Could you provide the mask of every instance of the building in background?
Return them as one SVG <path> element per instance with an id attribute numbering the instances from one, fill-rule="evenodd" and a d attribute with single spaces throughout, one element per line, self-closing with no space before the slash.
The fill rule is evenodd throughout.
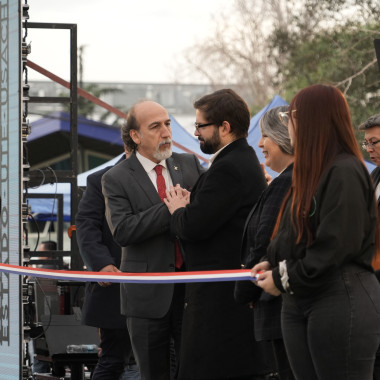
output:
<path id="1" fill-rule="evenodd" d="M 249 105 L 253 103 L 253 99 L 249 98 L 247 94 L 241 93 L 242 89 L 235 85 L 182 84 L 170 83 L 125 83 L 99 82 L 97 83 L 83 83 L 84 90 L 88 87 L 97 87 L 100 89 L 115 89 L 115 91 L 109 91 L 104 93 L 100 98 L 105 102 L 125 112 L 139 100 L 150 100 L 155 101 L 163 105 L 174 118 L 187 130 L 192 134 L 195 117 L 193 102 L 197 99 L 206 94 L 222 88 L 229 87 L 233 89 L 241 95 Z M 62 94 L 68 94 L 68 91 L 59 84 L 51 81 L 30 81 L 30 96 L 62 96 Z M 34 114 L 33 120 L 39 116 L 43 116 L 55 111 L 65 110 L 63 106 L 58 104 L 44 103 L 35 103 L 29 105 L 29 114 Z M 91 119 L 98 120 L 105 114 L 105 110 L 97 106 Z M 112 124 L 115 118 L 112 114 L 105 121 Z"/>

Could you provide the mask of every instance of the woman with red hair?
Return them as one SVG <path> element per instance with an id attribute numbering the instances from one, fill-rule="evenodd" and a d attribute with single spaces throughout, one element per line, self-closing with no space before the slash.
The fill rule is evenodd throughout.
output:
<path id="1" fill-rule="evenodd" d="M 295 154 L 292 185 L 282 205 L 267 253 L 267 260 L 256 265 L 252 270 L 252 276 L 259 275 L 256 284 L 272 295 L 283 295 L 282 319 L 282 330 L 288 357 L 297 380 L 372 380 L 375 354 L 380 342 L 380 286 L 373 272 L 371 263 L 379 242 L 376 206 L 373 187 L 354 135 L 348 105 L 341 91 L 335 87 L 317 84 L 303 89 L 292 99 L 288 112 L 279 115 L 287 123 Z"/>

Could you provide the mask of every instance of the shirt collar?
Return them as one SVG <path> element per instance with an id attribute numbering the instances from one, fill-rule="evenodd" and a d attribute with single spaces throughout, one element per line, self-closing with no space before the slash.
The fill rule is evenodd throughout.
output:
<path id="1" fill-rule="evenodd" d="M 159 163 L 158 164 L 143 156 L 137 151 L 136 152 L 136 156 L 139 161 L 143 167 L 146 172 L 148 173 L 153 170 L 154 170 L 154 167 L 158 165 L 161 165 L 167 169 L 167 167 L 166 160 L 163 160 Z"/>
<path id="2" fill-rule="evenodd" d="M 232 143 L 228 143 L 228 144 L 219 149 L 209 160 L 210 164 L 208 165 L 211 166 L 211 165 L 219 154 L 220 154 L 221 151 L 229 145 Z"/>

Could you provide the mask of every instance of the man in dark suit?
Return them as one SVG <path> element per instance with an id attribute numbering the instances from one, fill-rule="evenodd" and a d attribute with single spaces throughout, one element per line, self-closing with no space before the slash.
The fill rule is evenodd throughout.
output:
<path id="1" fill-rule="evenodd" d="M 371 177 L 373 181 L 378 207 L 378 211 L 380 216 L 380 113 L 372 116 L 360 125 L 359 129 L 364 131 L 364 140 L 362 144 L 362 148 L 368 152 L 370 158 L 377 167 L 371 172 Z M 380 347 L 376 356 L 374 371 L 374 380 L 380 380 Z M 373 264 L 376 271 L 376 276 L 380 281 L 380 274 L 378 254 L 376 254 Z"/>
<path id="2" fill-rule="evenodd" d="M 201 176 L 191 192 L 190 204 L 178 189 L 172 188 L 167 194 L 166 204 L 172 214 L 171 231 L 181 239 L 186 256 L 187 270 L 195 271 L 241 269 L 240 254 L 240 245 L 244 224 L 249 212 L 267 185 L 261 167 L 254 151 L 248 144 L 246 139 L 250 122 L 250 114 L 246 103 L 232 90 L 224 89 L 205 96 L 195 102 L 196 115 L 195 132 L 203 152 L 213 154 L 210 168 Z M 234 282 L 187 283 L 185 297 L 186 303 L 183 320 L 182 342 L 179 375 L 179 379 L 261 379 L 272 370 L 266 363 L 261 351 L 261 344 L 255 342 L 253 335 L 253 322 L 252 311 L 244 305 L 238 305 L 234 299 Z"/>
<path id="3" fill-rule="evenodd" d="M 120 314 L 120 285 L 115 283 L 87 283 L 82 311 L 82 320 L 83 324 L 100 328 L 100 346 L 101 350 L 98 362 L 92 377 L 93 380 L 118 380 L 127 364 L 127 378 L 139 379 L 137 366 L 130 363 L 132 349 L 126 324 L 126 318 Z M 121 249 L 114 241 L 105 218 L 105 204 L 101 186 L 101 177 L 112 167 L 110 166 L 91 174 L 87 178 L 87 187 L 78 206 L 78 212 L 76 216 L 76 233 L 80 253 L 88 270 L 106 272 L 118 272 L 121 258 Z M 130 155 L 126 150 L 126 156 Z M 119 161 L 124 160 L 125 156 Z"/>
<path id="4" fill-rule="evenodd" d="M 122 130 L 123 141 L 132 152 L 130 158 L 111 169 L 102 177 L 103 191 L 106 202 L 106 216 L 114 238 L 122 248 L 121 271 L 126 272 L 172 272 L 184 269 L 180 267 L 182 259 L 176 239 L 170 234 L 170 213 L 162 200 L 165 196 L 165 189 L 171 185 L 180 185 L 186 197 L 202 171 L 198 159 L 193 155 L 172 153 L 172 133 L 168 112 L 159 104 L 149 101 L 144 101 L 135 105 L 129 113 L 127 121 Z M 141 372 L 142 379 L 161 380 L 170 378 L 169 346 L 172 338 L 178 355 L 180 340 L 184 290 L 183 284 L 122 284 L 121 289 L 122 313 L 126 315 L 134 353 Z"/>
<path id="5" fill-rule="evenodd" d="M 376 197 L 378 201 L 378 208 L 380 213 L 380 185 L 379 187 L 380 179 L 380 117 L 380 113 L 372 116 L 367 120 L 360 125 L 359 129 L 364 131 L 364 140 L 362 144 L 363 149 L 367 151 L 370 157 L 370 158 L 377 167 L 372 171 L 371 176 L 372 177 L 376 193 Z"/>

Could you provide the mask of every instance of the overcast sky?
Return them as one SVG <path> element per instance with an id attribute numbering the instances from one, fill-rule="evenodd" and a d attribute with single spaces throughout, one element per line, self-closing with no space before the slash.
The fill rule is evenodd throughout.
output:
<path id="1" fill-rule="evenodd" d="M 78 24 L 78 47 L 84 44 L 84 80 L 104 82 L 172 82 L 177 79 L 175 63 L 186 47 L 206 36 L 213 30 L 212 18 L 215 13 L 232 5 L 233 0 L 60 0 L 29 0 L 29 22 L 71 23 Z M 26 42 L 31 42 L 32 53 L 27 58 L 68 81 L 69 78 L 69 30 L 41 30 L 29 29 Z M 29 80 L 44 79 L 41 75 L 29 70 Z"/>

